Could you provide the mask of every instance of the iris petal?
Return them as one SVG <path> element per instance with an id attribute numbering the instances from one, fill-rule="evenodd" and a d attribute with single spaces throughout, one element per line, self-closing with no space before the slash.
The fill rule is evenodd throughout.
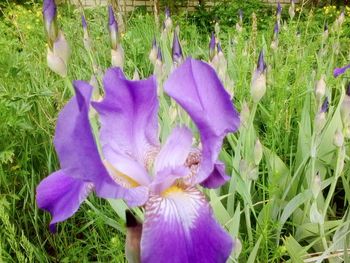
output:
<path id="1" fill-rule="evenodd" d="M 147 166 L 149 156 L 159 148 L 158 133 L 158 121 L 157 117 L 158 107 L 157 90 L 155 78 L 153 76 L 146 80 L 134 81 L 127 80 L 119 68 L 111 68 L 106 73 L 104 79 L 105 97 L 103 101 L 99 103 L 92 103 L 99 114 L 101 123 L 100 139 L 105 158 L 112 163 L 113 156 L 117 154 L 122 155 L 135 160 L 144 166 Z"/>
<path id="2" fill-rule="evenodd" d="M 188 58 L 183 64 L 172 73 L 164 85 L 165 92 L 182 106 L 188 113 L 199 130 L 202 146 L 202 158 L 197 177 L 197 183 L 200 183 L 207 179 L 212 173 L 222 145 L 222 141 L 228 132 L 233 132 L 237 130 L 240 122 L 238 113 L 230 100 L 230 96 L 225 90 L 217 75 L 211 66 L 205 63 L 191 58 Z"/>
<path id="3" fill-rule="evenodd" d="M 72 216 L 78 209 L 80 205 L 86 198 L 92 189 L 92 184 L 84 182 L 78 179 L 67 176 L 64 170 L 59 170 L 46 178 L 38 185 L 36 198 L 37 202 L 39 208 L 46 210 L 52 214 L 52 219 L 50 223 L 50 230 L 55 233 L 55 223 L 63 221 Z"/>
<path id="4" fill-rule="evenodd" d="M 172 167 L 184 165 L 187 157 L 191 149 L 192 143 L 192 132 L 188 128 L 184 127 L 178 127 L 174 128 L 172 132 L 167 139 L 166 142 L 157 156 L 155 163 L 155 171 L 157 172 L 167 167 Z"/>
<path id="5" fill-rule="evenodd" d="M 145 218 L 141 240 L 141 261 L 144 263 L 158 262 L 177 263 L 217 263 L 226 262 L 231 252 L 233 245 L 232 239 L 216 221 L 213 216 L 212 210 L 202 193 L 197 188 L 190 188 L 184 189 L 174 186 L 165 191 L 161 196 L 157 195 L 150 198 L 145 207 Z"/>

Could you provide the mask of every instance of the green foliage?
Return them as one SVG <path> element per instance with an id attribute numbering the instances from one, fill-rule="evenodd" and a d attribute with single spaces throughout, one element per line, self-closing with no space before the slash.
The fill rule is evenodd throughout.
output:
<path id="1" fill-rule="evenodd" d="M 333 69 L 349 62 L 349 21 L 345 22 L 341 31 L 333 30 L 333 23 L 339 12 L 332 7 L 332 17 L 324 9 L 309 11 L 298 5 L 295 20 L 288 19 L 287 8 L 283 11 L 278 51 L 270 49 L 275 7 L 262 5 L 260 1 L 230 1 L 226 5 L 220 4 L 208 11 L 202 8 L 193 14 L 183 14 L 173 17 L 174 23 L 179 23 L 181 44 L 185 54 L 207 60 L 208 32 L 213 31 L 215 21 L 219 21 L 221 29 L 218 36 L 222 44 L 228 65 L 227 73 L 234 82 L 235 105 L 241 111 L 245 100 L 250 110 L 249 117 L 238 133 L 227 137 L 220 157 L 226 164 L 231 181 L 220 189 L 206 191 L 217 219 L 242 246 L 242 251 L 233 251 L 231 260 L 237 262 L 301 262 L 307 258 L 328 258 L 330 254 L 350 246 L 349 241 L 350 222 L 348 205 L 350 200 L 348 153 L 350 145 L 346 139 L 344 151 L 335 147 L 333 141 L 335 131 L 342 126 L 340 119 L 340 106 L 344 98 L 344 81 L 332 77 Z M 6 262 L 85 262 L 89 261 L 110 262 L 123 262 L 124 231 L 123 218 L 125 204 L 119 201 L 103 201 L 91 196 L 74 217 L 59 225 L 57 235 L 48 233 L 49 214 L 37 209 L 35 202 L 35 188 L 39 181 L 59 167 L 52 143 L 57 114 L 70 96 L 65 91 L 66 83 L 47 68 L 45 38 L 42 28 L 41 11 L 39 5 L 20 6 L 12 4 L 7 6 L 0 21 L 0 77 L 0 223 L 0 259 Z M 131 78 L 136 68 L 141 77 L 148 77 L 154 70 L 147 57 L 153 37 L 162 39 L 151 15 L 135 12 L 127 19 L 127 31 L 120 36 L 126 55 L 125 73 Z M 69 79 L 90 80 L 93 71 L 90 58 L 83 46 L 80 22 L 80 11 L 71 6 L 60 6 L 58 21 L 72 49 L 72 55 L 69 66 Z M 110 66 L 110 52 L 105 7 L 91 10 L 84 10 L 93 47 L 93 56 L 102 71 Z M 265 51 L 267 63 L 267 93 L 257 105 L 250 100 L 250 83 L 260 49 Z M 319 110 L 319 103 L 314 95 L 314 86 L 323 73 L 331 106 L 326 116 L 325 128 L 320 132 L 316 131 L 315 117 Z M 175 123 L 172 116 L 173 104 L 169 109 L 169 98 L 162 96 L 160 102 L 161 139 L 165 138 Z M 171 64 L 170 51 L 171 33 L 161 41 L 165 60 Z M 263 160 L 257 164 L 254 158 L 254 146 L 257 138 L 263 144 Z M 234 28 L 239 7 L 243 9 L 244 17 L 243 31 L 239 34 Z M 313 196 L 314 178 L 318 171 L 322 177 L 318 196 Z M 324 221 L 321 225 L 310 220 L 316 205 Z M 322 36 L 325 20 L 330 26 L 329 38 L 325 40 Z M 251 25 L 251 15 L 254 10 L 257 16 L 257 31 Z M 187 123 L 188 119 L 180 109 L 181 122 Z M 345 166 L 341 167 L 344 158 Z"/>

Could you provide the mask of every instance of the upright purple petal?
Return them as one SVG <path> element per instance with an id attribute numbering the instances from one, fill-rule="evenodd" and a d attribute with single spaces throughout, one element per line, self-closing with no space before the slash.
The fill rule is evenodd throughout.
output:
<path id="1" fill-rule="evenodd" d="M 127 202 L 135 203 L 139 200 L 129 200 L 127 190 L 117 185 L 107 171 L 101 160 L 92 132 L 89 120 L 89 113 L 90 103 L 93 87 L 87 83 L 82 81 L 74 81 L 74 87 L 77 95 L 71 99 L 61 112 L 58 119 L 54 141 L 55 147 L 59 158 L 61 169 L 64 170 L 66 175 L 84 182 L 92 182 L 98 196 L 105 198 L 125 198 Z M 145 189 L 134 189 L 135 192 L 140 193 L 141 203 L 144 199 Z M 134 193 L 132 193 L 133 199 L 135 199 Z"/>
<path id="2" fill-rule="evenodd" d="M 99 103 L 93 103 L 93 105 L 100 115 L 101 126 L 100 135 L 100 139 L 104 155 L 107 160 L 112 163 L 118 155 L 122 155 L 137 162 L 143 167 L 147 167 L 147 165 L 152 159 L 159 148 L 158 131 L 158 123 L 157 114 L 158 110 L 157 87 L 155 78 L 153 76 L 145 80 L 133 81 L 127 80 L 119 68 L 111 68 L 106 73 L 103 80 L 105 91 L 105 97 L 103 101 Z"/>
<path id="3" fill-rule="evenodd" d="M 163 169 L 169 167 L 174 167 L 184 165 L 192 146 L 192 132 L 186 127 L 176 127 L 167 139 L 161 150 L 157 156 L 155 162 L 154 168 L 155 172 L 161 171 Z"/>
<path id="4" fill-rule="evenodd" d="M 278 16 L 280 16 L 282 11 L 282 7 L 279 1 L 278 1 L 277 5 L 276 14 Z"/>
<path id="5" fill-rule="evenodd" d="M 196 262 L 207 263 L 217 262 L 222 263 L 226 262 L 231 252 L 233 246 L 233 242 L 230 236 L 215 220 L 212 211 L 203 194 L 197 188 L 187 188 L 183 189 L 177 186 L 173 186 L 167 190 L 160 196 L 154 196 L 150 198 L 145 207 L 145 220 L 143 226 L 141 241 L 141 262 L 146 263 L 160 262 L 175 263 L 192 263 Z"/>
<path id="6" fill-rule="evenodd" d="M 257 64 L 257 71 L 261 74 L 262 74 L 266 71 L 267 67 L 266 62 L 265 64 L 264 53 L 262 49 L 259 54 L 259 56 Z"/>
<path id="7" fill-rule="evenodd" d="M 36 190 L 37 194 L 36 195 L 37 204 L 40 209 L 43 209 L 51 213 L 52 217 L 50 224 L 50 230 L 55 233 L 55 227 L 56 223 L 63 221 L 67 219 L 73 215 L 78 209 L 81 203 L 86 199 L 88 195 L 91 191 L 93 186 L 92 183 L 85 182 L 67 175 L 65 171 L 61 170 L 52 174 L 43 180 L 38 186 Z"/>
<path id="8" fill-rule="evenodd" d="M 350 64 L 348 65 L 347 65 L 343 67 L 339 68 L 335 68 L 333 73 L 334 77 L 338 77 L 340 75 L 345 73 L 347 69 L 348 69 L 350 68 Z"/>
<path id="9" fill-rule="evenodd" d="M 165 92 L 184 108 L 190 116 L 197 127 L 199 131 L 202 145 L 202 154 L 199 171 L 196 180 L 197 183 L 202 183 L 212 173 L 222 145 L 222 141 L 228 132 L 233 132 L 237 130 L 240 122 L 238 113 L 230 100 L 230 96 L 224 88 L 217 75 L 210 65 L 200 61 L 188 58 L 183 64 L 170 75 L 164 86 Z"/>

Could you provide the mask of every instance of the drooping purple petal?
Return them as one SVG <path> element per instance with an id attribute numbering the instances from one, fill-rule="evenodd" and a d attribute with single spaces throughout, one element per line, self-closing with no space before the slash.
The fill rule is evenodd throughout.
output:
<path id="1" fill-rule="evenodd" d="M 348 69 L 350 68 L 350 64 L 348 65 L 347 65 L 343 67 L 339 68 L 335 68 L 333 73 L 334 77 L 338 77 L 340 75 L 345 73 L 347 69 Z"/>
<path id="2" fill-rule="evenodd" d="M 147 196 L 147 190 L 136 188 L 131 190 L 132 201 L 130 200 L 128 190 L 121 187 L 116 183 L 108 173 L 100 158 L 98 151 L 91 129 L 89 118 L 89 108 L 93 87 L 87 83 L 82 81 L 75 81 L 74 86 L 76 94 L 67 104 L 60 113 L 57 123 L 54 144 L 59 158 L 61 169 L 64 169 L 66 175 L 84 182 L 92 182 L 98 196 L 105 198 L 125 198 L 127 202 L 134 204 L 144 201 Z M 135 194 L 139 196 L 137 200 Z"/>
<path id="3" fill-rule="evenodd" d="M 56 223 L 63 221 L 67 219 L 73 215 L 78 209 L 80 205 L 86 198 L 92 189 L 92 183 L 85 182 L 81 180 L 72 177 L 66 174 L 65 170 L 59 170 L 46 178 L 39 184 L 36 190 L 36 198 L 39 209 L 43 209 L 51 213 L 52 217 L 50 224 L 50 230 L 55 233 L 55 227 Z"/>
<path id="4" fill-rule="evenodd" d="M 226 262 L 231 252 L 233 246 L 233 242 L 230 236 L 215 220 L 211 208 L 202 193 L 197 188 L 191 188 L 183 189 L 177 186 L 173 186 L 167 190 L 160 196 L 154 196 L 146 203 L 145 212 L 145 220 L 143 226 L 141 241 L 141 262 L 146 263 L 160 262 L 175 263 L 188 263 L 199 262 L 203 263 L 222 262 Z"/>
<path id="5" fill-rule="evenodd" d="M 92 103 L 100 116 L 101 126 L 100 135 L 102 148 L 105 158 L 112 163 L 120 155 L 124 156 L 137 162 L 143 167 L 147 167 L 147 164 L 159 148 L 158 131 L 158 123 L 157 114 L 158 110 L 157 87 L 154 75 L 145 80 L 133 81 L 127 80 L 120 68 L 111 68 L 106 73 L 103 80 L 105 91 L 105 98 L 101 103 Z"/>
<path id="6" fill-rule="evenodd" d="M 161 170 L 168 167 L 173 167 L 180 166 L 184 165 L 192 146 L 192 132 L 186 127 L 178 127 L 173 129 L 172 133 L 170 134 L 158 155 L 157 155 L 154 166 L 154 169 L 156 173 Z"/>
<path id="7" fill-rule="evenodd" d="M 225 164 L 219 161 L 214 165 L 214 169 L 212 172 L 208 177 L 208 178 L 201 183 L 202 186 L 208 188 L 212 188 L 214 189 L 219 187 L 223 185 L 228 181 L 230 180 L 230 177 L 226 174 L 225 169 Z"/>
<path id="8" fill-rule="evenodd" d="M 230 96 L 224 88 L 217 75 L 211 66 L 203 62 L 189 58 L 170 75 L 164 86 L 165 92 L 184 108 L 190 116 L 197 127 L 199 131 L 202 145 L 202 156 L 199 169 L 196 180 L 198 184 L 202 182 L 212 173 L 220 151 L 223 139 L 227 133 L 236 131 L 240 122 L 238 113 L 230 100 Z"/>

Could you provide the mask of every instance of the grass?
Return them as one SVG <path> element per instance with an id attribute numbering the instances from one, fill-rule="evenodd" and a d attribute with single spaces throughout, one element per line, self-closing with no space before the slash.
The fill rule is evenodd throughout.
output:
<path id="1" fill-rule="evenodd" d="M 324 20 L 317 12 L 313 15 L 303 9 L 306 19 L 298 20 L 298 16 L 291 22 L 286 16 L 279 35 L 279 46 L 277 52 L 270 49 L 274 17 L 269 18 L 265 22 L 271 31 L 255 31 L 250 24 L 245 24 L 242 34 L 237 34 L 234 28 L 222 27 L 219 35 L 228 63 L 228 74 L 235 83 L 234 92 L 235 105 L 241 111 L 244 100 L 250 109 L 250 115 L 238 133 L 227 137 L 220 157 L 226 164 L 231 181 L 221 189 L 206 191 L 218 219 L 234 237 L 239 239 L 242 244 L 242 251 L 235 251 L 230 260 L 242 262 L 318 262 L 325 258 L 331 258 L 335 252 L 349 260 L 345 248 L 349 247 L 350 220 L 348 206 L 350 200 L 348 154 L 348 141 L 340 148 L 333 145 L 333 137 L 337 128 L 345 131 L 340 120 L 339 106 L 343 100 L 346 77 L 336 79 L 331 75 L 334 68 L 346 64 L 349 58 L 348 20 L 343 26 L 342 32 L 331 31 L 328 39 L 322 40 Z M 52 142 L 57 114 L 69 97 L 69 93 L 64 93 L 66 82 L 48 69 L 46 63 L 46 50 L 40 6 L 34 4 L 26 8 L 9 4 L 0 19 L 0 79 L 0 221 L 4 227 L 0 227 L 0 262 L 124 262 L 124 222 L 106 201 L 91 196 L 73 217 L 59 225 L 57 234 L 53 235 L 48 232 L 49 215 L 38 209 L 35 203 L 35 188 L 42 179 L 59 167 Z M 148 54 L 154 34 L 159 38 L 161 34 L 155 29 L 152 16 L 137 13 L 128 18 L 126 31 L 121 40 L 126 54 L 125 72 L 131 78 L 136 68 L 141 77 L 148 77 L 153 71 L 153 67 L 148 60 Z M 72 48 L 72 55 L 69 66 L 69 80 L 78 79 L 90 80 L 92 72 L 90 60 L 83 46 L 80 12 L 70 6 L 59 8 L 59 22 Z M 110 51 L 105 8 L 96 8 L 85 12 L 94 46 L 94 55 L 102 71 L 110 66 Z M 185 54 L 206 60 L 209 37 L 181 16 L 172 18 L 180 24 L 181 32 L 180 38 Z M 260 49 L 265 49 L 268 67 L 267 80 L 267 92 L 259 104 L 252 103 L 250 97 L 251 74 L 254 70 Z M 315 131 L 315 117 L 320 107 L 314 96 L 314 85 L 323 73 L 327 84 L 326 94 L 330 100 L 330 109 L 326 116 L 325 128 L 320 132 Z M 170 122 L 168 108 L 164 105 L 159 113 L 164 137 L 175 124 Z M 263 158 L 257 167 L 251 165 L 254 161 L 254 145 L 258 137 L 263 146 Z M 312 194 L 317 171 L 321 178 L 321 189 L 317 195 Z M 315 223 L 310 220 L 315 214 L 315 209 L 322 215 L 323 223 Z M 169 44 L 163 41 L 165 60 L 170 61 Z M 335 18 L 329 18 L 330 25 Z M 296 36 L 299 29 L 302 36 Z"/>

